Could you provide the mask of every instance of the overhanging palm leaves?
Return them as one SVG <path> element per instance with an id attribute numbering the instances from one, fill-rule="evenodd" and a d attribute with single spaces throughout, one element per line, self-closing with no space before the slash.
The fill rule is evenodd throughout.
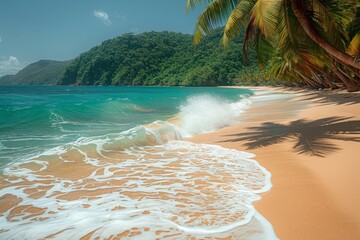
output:
<path id="1" fill-rule="evenodd" d="M 187 10 L 199 5 L 208 5 L 198 19 L 195 32 L 194 41 L 197 44 L 217 27 L 224 26 L 224 32 L 223 41 L 225 45 L 234 38 L 242 31 L 246 31 L 243 50 L 246 61 L 248 50 L 252 48 L 256 51 L 260 64 L 267 62 L 270 66 L 269 75 L 291 81 L 296 80 L 297 84 L 305 84 L 316 88 L 323 87 L 335 88 L 342 84 L 350 91 L 359 90 L 360 80 L 360 73 L 359 48 L 360 34 L 358 29 L 359 9 L 356 13 L 358 3 L 354 0 L 347 1 L 327 0 L 307 0 L 303 1 L 287 0 L 187 0 Z"/>
<path id="2" fill-rule="evenodd" d="M 315 42 L 330 55 L 335 58 L 340 62 L 360 70 L 360 62 L 347 54 L 338 49 L 323 38 L 318 32 L 314 23 L 310 18 L 308 14 L 309 7 L 306 6 L 306 1 L 291 0 L 292 9 L 300 24 L 309 37 Z M 324 7 L 320 1 L 313 1 L 313 4 L 311 8 L 314 14 L 314 16 L 319 15 L 321 20 L 318 25 L 322 27 L 321 25 L 327 27 L 327 33 L 331 33 L 333 29 L 337 29 L 332 25 L 334 19 L 323 13 L 327 13 L 325 6 Z M 321 3 L 316 6 L 314 3 Z M 326 16 L 329 17 L 330 21 L 326 18 Z M 347 16 L 342 15 L 344 19 Z M 314 8 L 318 5 L 318 9 Z"/>

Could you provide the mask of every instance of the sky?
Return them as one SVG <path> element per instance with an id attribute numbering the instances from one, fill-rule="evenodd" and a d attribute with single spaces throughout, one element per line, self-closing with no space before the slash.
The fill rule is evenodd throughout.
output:
<path id="1" fill-rule="evenodd" d="M 30 63 L 43 59 L 60 60 L 69 60 L 73 58 L 106 40 L 127 33 L 132 32 L 136 34 L 149 31 L 170 31 L 186 33 L 193 33 L 196 19 L 201 10 L 197 9 L 187 14 L 185 10 L 186 0 L 1 0 L 0 15 L 0 76 L 15 73 Z"/>

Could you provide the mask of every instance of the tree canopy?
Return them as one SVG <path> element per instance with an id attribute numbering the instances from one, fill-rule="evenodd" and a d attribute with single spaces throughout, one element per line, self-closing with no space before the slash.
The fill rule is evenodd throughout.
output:
<path id="1" fill-rule="evenodd" d="M 231 43 L 229 48 L 226 49 L 220 44 L 222 31 L 215 31 L 212 35 L 207 38 L 203 43 L 196 46 L 192 44 L 192 35 L 170 32 L 150 32 L 137 35 L 131 34 L 126 34 L 104 42 L 79 56 L 68 66 L 59 83 L 65 85 L 69 84 L 82 85 L 157 85 L 180 86 L 202 86 L 233 85 L 239 76 L 244 73 L 244 67 L 241 60 L 242 56 L 240 48 L 243 40 L 239 39 Z"/>

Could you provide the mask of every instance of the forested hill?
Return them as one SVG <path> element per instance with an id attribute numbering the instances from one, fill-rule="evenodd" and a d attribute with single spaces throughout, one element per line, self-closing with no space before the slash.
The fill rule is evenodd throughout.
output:
<path id="1" fill-rule="evenodd" d="M 137 35 L 131 34 L 125 34 L 119 37 L 105 41 L 100 45 L 93 48 L 77 57 L 66 69 L 58 84 L 67 85 L 71 84 L 80 85 L 170 85 L 174 86 L 179 85 L 185 86 L 214 85 L 232 85 L 233 81 L 243 69 L 241 51 L 242 47 L 242 43 L 238 41 L 231 44 L 239 46 L 230 46 L 226 50 L 221 44 L 221 31 L 207 38 L 198 46 L 193 45 L 193 35 L 169 32 L 150 32 Z"/>
<path id="2" fill-rule="evenodd" d="M 0 85 L 54 85 L 58 83 L 70 61 L 64 61 L 44 60 L 40 60 L 40 61 L 30 64 L 16 74 L 14 75 L 7 75 L 0 78 Z"/>

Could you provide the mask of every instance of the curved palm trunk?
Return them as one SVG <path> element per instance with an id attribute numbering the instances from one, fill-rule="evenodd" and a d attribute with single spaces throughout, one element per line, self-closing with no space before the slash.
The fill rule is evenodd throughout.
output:
<path id="1" fill-rule="evenodd" d="M 340 51 L 325 40 L 319 35 L 315 28 L 310 21 L 308 17 L 305 13 L 305 1 L 301 0 L 291 0 L 292 9 L 294 13 L 294 14 L 301 25 L 310 38 L 314 41 L 328 53 L 342 63 L 353 67 L 360 70 L 360 61 L 359 61 L 347 54 L 341 51 Z"/>
<path id="2" fill-rule="evenodd" d="M 359 85 L 354 83 L 340 72 L 338 68 L 335 66 L 334 65 L 332 69 L 335 74 L 344 84 L 348 92 L 354 92 L 359 91 L 360 87 Z"/>

